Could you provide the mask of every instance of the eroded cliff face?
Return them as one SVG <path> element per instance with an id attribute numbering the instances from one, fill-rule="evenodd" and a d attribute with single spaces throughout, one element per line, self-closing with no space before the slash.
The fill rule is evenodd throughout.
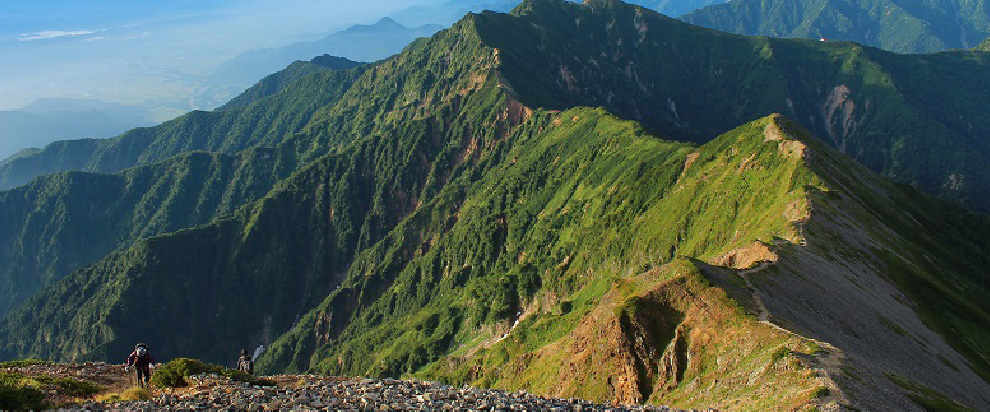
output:
<path id="1" fill-rule="evenodd" d="M 827 96 L 822 105 L 822 111 L 821 115 L 824 122 L 826 131 L 828 136 L 836 147 L 841 151 L 846 152 L 848 148 L 847 140 L 853 136 L 859 123 L 856 116 L 861 114 L 856 111 L 857 106 L 851 96 L 849 87 L 843 84 L 835 87 Z M 867 105 L 866 110 L 870 109 Z"/>

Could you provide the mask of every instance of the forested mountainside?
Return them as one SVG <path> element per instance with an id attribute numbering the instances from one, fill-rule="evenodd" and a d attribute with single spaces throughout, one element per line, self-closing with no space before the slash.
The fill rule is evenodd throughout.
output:
<path id="1" fill-rule="evenodd" d="M 930 104 L 911 96 L 956 90 L 905 86 L 917 77 L 961 74 L 960 67 L 985 68 L 986 55 L 974 51 L 919 58 L 894 55 L 850 44 L 745 38 L 695 28 L 640 8 L 606 0 L 574 5 L 555 0 L 529 0 L 510 15 L 472 14 L 450 29 L 408 47 L 403 54 L 366 69 L 334 103 L 318 111 L 301 131 L 271 150 L 294 161 L 295 171 L 261 198 L 203 225 L 140 240 L 68 275 L 7 315 L 0 328 L 0 358 L 115 359 L 137 341 L 151 341 L 162 358 L 183 355 L 224 362 L 242 346 L 272 346 L 258 362 L 263 370 L 387 376 L 402 375 L 592 399 L 660 403 L 679 407 L 774 408 L 847 405 L 859 408 L 918 409 L 919 405 L 960 404 L 979 409 L 990 408 L 990 363 L 982 349 L 990 340 L 988 219 L 881 178 L 833 149 L 872 147 L 903 170 L 913 170 L 911 143 L 943 148 L 932 158 L 979 142 L 956 139 L 943 112 L 958 104 L 973 130 L 987 130 L 977 117 L 980 85 L 959 92 L 973 99 Z M 829 135 L 821 141 L 782 115 L 756 115 L 776 108 Z M 837 116 L 815 105 L 843 86 Z M 854 119 L 838 142 L 833 123 L 814 124 L 819 119 Z M 706 68 L 706 81 L 691 83 L 692 63 Z M 706 113 L 701 99 L 673 86 L 713 95 Z M 909 133 L 902 123 L 925 125 L 938 133 Z M 724 76 L 750 82 L 734 89 Z M 664 139 L 708 141 L 699 145 Z"/>
<path id="2" fill-rule="evenodd" d="M 89 139 L 60 141 L 51 143 L 38 152 L 11 160 L 0 166 L 0 188 L 8 189 L 25 183 L 36 177 L 61 171 L 115 172 L 128 167 L 152 164 L 185 152 L 203 150 L 233 154 L 240 150 L 256 146 L 274 146 L 305 126 L 317 109 L 335 102 L 368 67 L 364 66 L 346 70 L 333 69 L 354 65 L 333 59 L 317 58 L 310 62 L 297 62 L 281 72 L 274 74 L 246 91 L 223 109 L 211 112 L 195 111 L 157 126 L 132 130 L 112 139 Z M 289 85 L 295 86 L 284 90 L 278 88 Z"/>
<path id="3" fill-rule="evenodd" d="M 81 266 L 92 263 L 118 248 L 131 246 L 138 239 L 204 224 L 266 194 L 277 181 L 288 176 L 290 171 L 276 151 L 260 148 L 243 152 L 234 156 L 202 152 L 191 152 L 148 166 L 137 167 L 115 174 L 63 172 L 39 178 L 26 185 L 0 193 L 0 281 L 5 287 L 0 290 L 0 314 L 5 314 L 12 308 Z"/>
<path id="4" fill-rule="evenodd" d="M 89 160 L 92 169 L 112 169 L 129 162 L 149 164 L 114 174 L 64 172 L 42 176 L 25 185 L 0 193 L 0 280 L 6 287 L 0 290 L 0 314 L 6 314 L 9 309 L 81 266 L 92 263 L 116 249 L 129 246 L 137 239 L 204 224 L 266 194 L 275 183 L 297 170 L 296 152 L 261 147 L 229 154 L 214 152 L 195 152 L 196 148 L 211 147 L 232 150 L 274 143 L 301 129 L 322 103 L 333 103 L 365 69 L 329 72 L 323 68 L 352 67 L 356 64 L 323 56 L 311 62 L 299 62 L 267 78 L 235 100 L 223 111 L 194 113 L 172 122 L 145 130 L 136 130 L 114 140 L 66 141 L 57 155 L 49 145 L 39 156 Z M 27 156 L 28 161 L 41 160 Z"/>
<path id="5" fill-rule="evenodd" d="M 128 185 L 129 196 L 122 199 L 99 200 L 104 205 L 114 205 L 108 210 L 94 208 L 93 203 L 69 201 L 74 184 L 64 185 L 59 175 L 45 176 L 24 190 L 11 190 L 0 207 L 11 216 L 2 223 L 11 229 L 0 233 L 0 243 L 12 245 L 0 265 L 3 281 L 12 286 L 3 307 L 9 307 L 83 264 L 91 263 L 120 246 L 127 246 L 141 237 L 164 233 L 205 223 L 220 213 L 225 213 L 271 189 L 271 185 L 311 161 L 354 139 L 379 134 L 405 133 L 410 121 L 428 111 L 450 112 L 462 106 L 461 94 L 479 80 L 461 74 L 474 72 L 487 62 L 462 60 L 459 65 L 451 65 L 441 53 L 420 42 L 410 46 L 410 52 L 370 69 L 364 66 L 346 71 L 324 71 L 300 77 L 285 89 L 250 104 L 247 109 L 262 115 L 257 122 L 246 124 L 224 117 L 224 113 L 240 111 L 236 108 L 216 112 L 224 122 L 205 121 L 201 130 L 218 135 L 226 142 L 238 143 L 237 137 L 253 130 L 269 130 L 310 117 L 318 118 L 315 131 L 299 126 L 299 134 L 267 135 L 283 142 L 274 148 L 255 148 L 239 154 L 231 181 L 208 182 L 219 170 L 213 166 L 189 174 L 180 164 L 182 159 L 169 158 L 159 167 L 151 168 L 164 173 L 138 173 L 142 180 L 136 185 Z M 164 213 L 151 223 L 133 219 L 163 199 L 201 207 L 188 215 Z M 280 78 L 301 72 L 291 67 L 283 73 L 270 77 L 245 93 L 244 101 L 264 95 L 270 83 L 280 83 Z M 98 178 L 102 185 L 88 187 L 86 196 L 99 197 L 116 193 L 119 188 L 110 182 L 122 182 L 128 179 Z M 114 148 L 128 147 L 144 142 L 126 134 Z M 157 142 L 172 149 L 183 149 L 179 142 L 169 145 L 168 135 L 163 133 Z M 176 134 L 179 138 L 196 140 L 208 137 L 193 128 L 191 135 Z M 106 234 L 97 231 L 103 221 L 120 223 Z M 299 111 L 283 102 L 305 102 L 310 112 Z M 428 101 L 437 101 L 428 108 L 413 99 L 396 96 L 420 96 Z M 84 242 L 80 236 L 114 237 L 96 242 Z M 307 98 L 321 93 L 327 94 L 312 102 Z M 202 199 L 189 194 L 203 189 Z M 333 102 L 319 107 L 317 101 Z M 82 244 L 82 250 L 68 247 Z"/>
<path id="6" fill-rule="evenodd" d="M 751 35 L 852 41 L 900 53 L 926 53 L 972 47 L 990 35 L 990 3 L 980 0 L 909 1 L 889 0 L 734 0 L 729 2 L 699 9 L 681 17 L 687 22 L 728 32 Z"/>
<path id="7" fill-rule="evenodd" d="M 330 70 L 343 71 L 357 68 L 368 63 L 357 62 L 341 57 L 324 54 L 307 61 L 297 61 L 274 73 L 266 76 L 239 95 L 222 105 L 218 110 L 225 110 L 240 107 L 246 107 L 265 98 L 292 87 L 286 94 L 297 94 L 300 87 L 312 88 L 313 84 L 294 85 L 294 83 L 314 73 L 318 73 Z M 336 92 L 330 92 L 331 96 L 337 96 L 341 91 L 345 91 L 351 85 L 349 80 L 336 85 Z M 334 97 L 325 103 L 335 103 Z M 363 71 L 358 71 L 354 74 L 359 74 Z M 330 77 L 334 80 L 338 79 Z"/>

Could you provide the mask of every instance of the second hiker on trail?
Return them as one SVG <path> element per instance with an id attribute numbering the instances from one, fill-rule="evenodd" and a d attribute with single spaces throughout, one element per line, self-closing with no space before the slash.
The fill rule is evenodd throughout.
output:
<path id="1" fill-rule="evenodd" d="M 154 363 L 154 359 L 150 354 L 147 345 L 143 343 L 139 343 L 135 347 L 134 351 L 128 356 L 125 371 L 129 371 L 129 368 L 133 366 L 135 368 L 137 380 L 137 384 L 142 387 L 146 387 L 150 382 L 150 366 Z"/>
<path id="2" fill-rule="evenodd" d="M 253 361 L 252 357 L 246 349 L 242 349 L 241 354 L 238 360 L 237 369 L 248 374 L 253 374 Z"/>

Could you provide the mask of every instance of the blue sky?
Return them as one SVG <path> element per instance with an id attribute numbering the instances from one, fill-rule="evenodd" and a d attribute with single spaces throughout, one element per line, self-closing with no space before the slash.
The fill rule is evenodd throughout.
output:
<path id="1" fill-rule="evenodd" d="M 220 63 L 250 49 L 276 46 L 299 40 L 306 40 L 359 23 L 370 23 L 414 4 L 436 4 L 440 0 L 380 0 L 357 2 L 349 0 L 181 0 L 154 1 L 133 0 L 0 0 L 0 111 L 27 105 L 37 98 L 54 97 L 87 98 L 132 104 L 181 99 L 194 81 Z"/>

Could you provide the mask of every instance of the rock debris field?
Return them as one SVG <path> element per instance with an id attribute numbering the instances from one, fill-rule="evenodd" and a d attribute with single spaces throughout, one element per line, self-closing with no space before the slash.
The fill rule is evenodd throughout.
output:
<path id="1" fill-rule="evenodd" d="M 276 382 L 277 386 L 255 386 L 214 375 L 198 375 L 187 378 L 191 387 L 167 393 L 156 393 L 151 400 L 114 403 L 83 403 L 61 408 L 61 410 L 88 410 L 92 411 L 113 410 L 245 410 L 249 411 L 276 410 L 452 410 L 462 411 L 485 410 L 628 411 L 671 411 L 667 407 L 598 404 L 576 399 L 550 399 L 522 392 L 457 388 L 432 382 L 382 379 L 357 379 L 314 376 L 276 376 L 267 378 Z"/>

